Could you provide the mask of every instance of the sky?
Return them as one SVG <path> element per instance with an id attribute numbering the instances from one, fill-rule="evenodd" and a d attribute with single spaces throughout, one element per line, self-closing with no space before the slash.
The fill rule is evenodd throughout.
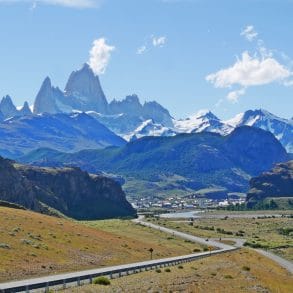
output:
<path id="1" fill-rule="evenodd" d="M 175 118 L 184 118 L 202 109 L 209 109 L 222 119 L 227 119 L 244 110 L 262 108 L 284 118 L 291 118 L 293 114 L 293 43 L 292 39 L 293 25 L 293 0 L 287 0 L 163 0 L 0 0 L 0 97 L 9 94 L 16 105 L 21 105 L 26 100 L 32 104 L 44 78 L 49 75 L 54 86 L 58 86 L 63 90 L 71 72 L 79 68 L 87 61 L 98 76 L 109 102 L 114 98 L 119 100 L 130 94 L 136 93 L 142 102 L 155 100 L 167 108 Z"/>

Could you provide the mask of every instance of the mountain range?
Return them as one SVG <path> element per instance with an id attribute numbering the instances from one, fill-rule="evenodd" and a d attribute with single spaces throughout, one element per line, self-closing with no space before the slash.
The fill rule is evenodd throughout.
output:
<path id="1" fill-rule="evenodd" d="M 57 114 L 45 114 L 22 116 L 17 116 L 4 120 L 0 125 L 0 155 L 10 158 L 16 158 L 35 149 L 46 147 L 66 152 L 75 152 L 84 149 L 94 149 L 103 148 L 109 146 L 121 146 L 127 143 L 125 140 L 111 131 L 98 121 L 85 113 Z"/>
<path id="2" fill-rule="evenodd" d="M 121 147 L 110 147 L 98 150 L 85 150 L 75 153 L 63 153 L 48 149 L 38 149 L 19 159 L 24 163 L 42 166 L 78 166 L 87 171 L 94 173 L 102 171 L 121 175 L 128 179 L 133 178 L 146 181 L 150 184 L 165 181 L 161 178 L 179 178 L 180 188 L 195 190 L 208 187 L 223 188 L 230 191 L 243 192 L 247 191 L 249 179 L 272 167 L 276 163 L 288 160 L 288 155 L 278 140 L 269 132 L 253 127 L 244 126 L 237 128 L 229 134 L 225 136 L 215 133 L 208 132 L 184 134 L 180 134 L 170 137 L 145 137 L 131 142 Z M 137 183 L 137 189 L 132 191 L 139 194 L 143 191 Z"/>
<path id="3" fill-rule="evenodd" d="M 11 151 L 11 147 L 5 148 L 9 143 L 6 138 L 12 139 L 13 135 L 21 138 L 15 141 L 15 147 L 21 146 L 22 129 L 34 127 L 40 120 L 48 121 L 48 127 L 43 126 L 41 130 L 44 138 L 48 129 L 48 137 L 43 140 L 50 140 L 51 122 L 47 115 L 63 114 L 65 116 L 53 116 L 72 119 L 73 113 L 82 112 L 85 121 L 89 121 L 91 117 L 101 124 L 92 123 L 92 129 L 97 128 L 93 141 L 89 142 L 92 132 L 87 131 L 87 124 L 83 128 L 83 132 L 75 135 L 77 141 L 71 151 L 112 145 L 117 145 L 118 138 L 112 143 L 113 135 L 119 136 L 128 142 L 146 136 L 174 136 L 179 133 L 215 132 L 225 136 L 232 132 L 235 128 L 246 125 L 263 129 L 271 132 L 279 140 L 289 153 L 293 153 L 293 120 L 280 118 L 262 109 L 254 110 L 249 110 L 225 121 L 221 120 L 210 111 L 201 111 L 185 119 L 174 119 L 167 109 L 154 101 L 142 104 L 137 95 L 133 94 L 120 101 L 114 99 L 109 103 L 106 98 L 97 75 L 95 75 L 87 63 L 81 69 L 72 72 L 63 91 L 52 85 L 49 76 L 45 79 L 35 99 L 32 112 L 27 102 L 20 108 L 16 108 L 10 96 L 4 96 L 0 103 L 0 127 L 0 136 L 2 140 L 0 154 L 6 155 L 10 153 L 15 157 L 38 147 L 44 147 L 55 148 L 61 151 L 67 151 L 67 147 L 61 148 L 46 142 L 20 148 L 23 150 Z M 97 138 L 101 128 L 102 123 L 109 131 L 110 139 L 104 142 L 105 137 L 104 133 L 97 144 Z M 56 130 L 54 134 L 61 136 L 60 141 L 65 133 L 61 128 L 59 134 Z M 3 132 L 3 128 L 14 134 L 8 136 Z M 41 129 L 35 129 L 34 137 Z M 24 130 L 23 142 L 27 140 Z M 46 119 L 39 118 L 45 115 Z"/>

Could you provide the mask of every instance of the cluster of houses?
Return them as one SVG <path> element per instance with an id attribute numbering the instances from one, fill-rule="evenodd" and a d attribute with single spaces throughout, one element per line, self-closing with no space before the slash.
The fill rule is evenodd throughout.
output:
<path id="1" fill-rule="evenodd" d="M 225 207 L 231 205 L 241 204 L 245 202 L 245 198 L 241 197 L 237 197 L 222 199 L 214 199 L 202 197 L 198 198 L 194 196 L 189 196 L 185 197 L 179 196 L 171 196 L 163 199 L 158 197 L 143 197 L 132 201 L 133 206 L 137 209 L 149 209 L 154 208 L 170 210 L 176 210 L 197 209 L 214 208 L 221 207 Z"/>

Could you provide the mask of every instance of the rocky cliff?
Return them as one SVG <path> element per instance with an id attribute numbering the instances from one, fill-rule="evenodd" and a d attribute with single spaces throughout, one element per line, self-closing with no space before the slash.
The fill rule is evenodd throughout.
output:
<path id="1" fill-rule="evenodd" d="M 70 217 L 81 220 L 100 219 L 116 217 L 135 216 L 135 211 L 127 201 L 120 185 L 112 179 L 99 175 L 95 175 L 82 171 L 78 168 L 42 168 L 16 164 L 12 161 L 0 157 L 0 200 L 6 201 L 18 204 L 35 211 L 45 213 L 50 213 L 50 209 L 56 210 Z"/>
<path id="2" fill-rule="evenodd" d="M 272 170 L 263 173 L 259 176 L 255 177 L 250 180 L 250 189 L 247 195 L 247 201 L 249 205 L 253 205 L 258 202 L 268 197 L 293 197 L 293 159 L 291 161 L 284 163 L 277 164 Z"/>

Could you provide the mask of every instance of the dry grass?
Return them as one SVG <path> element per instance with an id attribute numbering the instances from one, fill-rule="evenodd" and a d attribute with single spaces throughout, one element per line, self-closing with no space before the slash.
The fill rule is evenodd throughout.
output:
<path id="1" fill-rule="evenodd" d="M 215 238 L 234 238 L 232 237 L 243 238 L 250 242 L 259 243 L 273 252 L 289 260 L 293 261 L 293 240 L 292 235 L 283 235 L 279 233 L 279 229 L 287 227 L 293 227 L 293 218 L 260 218 L 262 219 L 254 218 L 228 218 L 227 219 L 207 218 L 201 218 L 194 220 L 193 226 L 189 225 L 189 223 L 185 221 L 179 221 L 163 219 L 155 220 L 157 219 L 152 219 L 153 222 L 181 231 L 206 238 L 212 237 Z M 229 231 L 233 233 L 233 235 L 228 235 L 217 232 L 217 228 L 224 229 L 225 231 Z M 235 235 L 238 231 L 244 231 L 243 237 Z M 214 230 L 208 230 L 204 227 L 214 227 Z"/>
<path id="2" fill-rule="evenodd" d="M 82 223 L 57 218 L 22 210 L 0 207 L 0 281 L 12 280 L 52 274 L 68 271 L 74 271 L 146 260 L 150 258 L 148 250 L 151 246 L 154 250 L 154 258 L 187 254 L 200 246 L 177 239 L 168 239 L 168 235 L 157 231 L 150 230 L 127 221 L 120 221 L 116 220 L 112 223 L 118 226 L 121 231 L 106 231 L 99 228 L 98 222 L 93 223 L 95 228 L 86 226 Z"/>
<path id="3" fill-rule="evenodd" d="M 145 272 L 116 279 L 111 280 L 111 285 L 107 287 L 96 285 L 89 285 L 77 288 L 72 288 L 64 291 L 64 293 L 74 292 L 72 293 L 82 292 L 86 293 L 103 292 L 169 292 L 230 293 L 247 292 L 264 292 L 287 293 L 292 292 L 293 288 L 293 278 L 288 272 L 269 259 L 262 256 L 251 250 L 244 249 L 235 252 L 214 256 L 189 263 L 183 265 L 183 270 L 176 267 L 170 267 L 171 272 L 166 272 L 162 269 L 161 274 L 154 271 Z"/>

